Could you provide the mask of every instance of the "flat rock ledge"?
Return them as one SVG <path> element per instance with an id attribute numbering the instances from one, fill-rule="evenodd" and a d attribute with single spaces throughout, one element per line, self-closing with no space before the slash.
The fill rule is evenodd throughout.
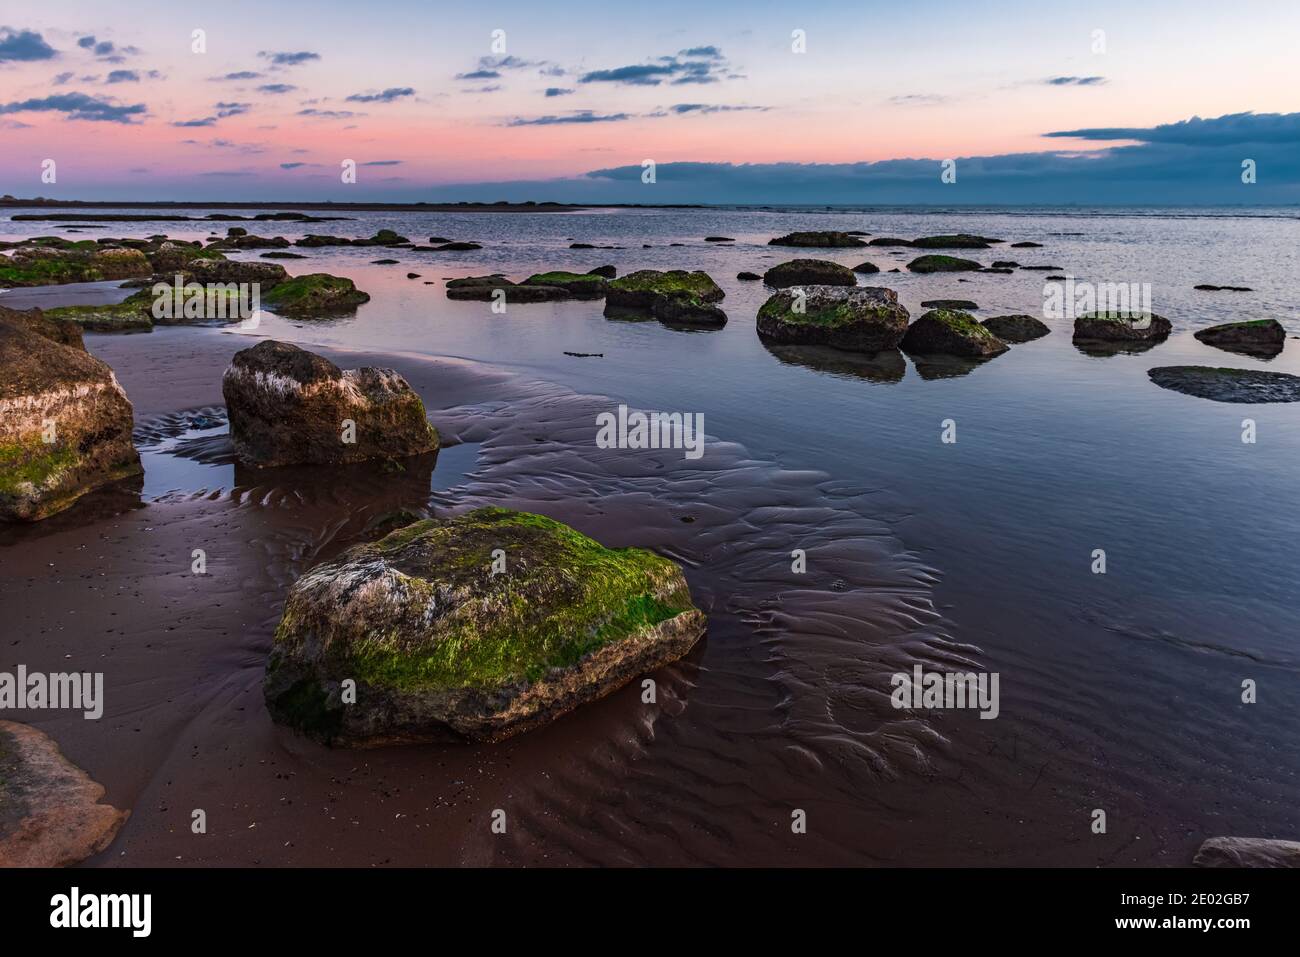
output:
<path id="1" fill-rule="evenodd" d="M 1255 838 L 1231 837 L 1216 837 L 1205 840 L 1194 857 L 1193 864 L 1198 867 L 1217 868 L 1300 868 L 1300 842 Z"/>
<path id="2" fill-rule="evenodd" d="M 106 790 L 63 756 L 54 740 L 31 726 L 0 720 L 0 867 L 60 867 L 76 864 L 107 848 L 130 813 L 100 802 Z"/>
<path id="3" fill-rule="evenodd" d="M 391 369 L 365 368 L 344 371 L 325 358 L 287 343 L 269 340 L 235 354 L 223 377 L 222 388 L 229 415 L 231 438 L 239 458 L 247 465 L 262 467 L 302 464 L 344 464 L 373 459 L 397 459 L 436 451 L 440 445 L 437 431 L 428 423 L 422 401 L 401 375 Z"/>
<path id="4" fill-rule="evenodd" d="M 1167 366 L 1153 368 L 1148 371 L 1149 379 L 1160 387 L 1191 396 L 1220 402 L 1244 404 L 1271 403 L 1287 403 L 1300 401 L 1300 376 L 1282 373 L 1245 369 L 1198 366 Z"/>
<path id="5" fill-rule="evenodd" d="M 574 529 L 540 515 L 489 506 L 454 518 L 422 520 L 315 567 L 291 588 L 272 648 L 263 689 L 273 719 L 330 744 L 354 746 L 454 740 L 497 741 L 549 722 L 685 655 L 705 632 L 706 618 L 693 604 L 685 578 L 676 563 L 639 548 L 608 549 Z M 355 681 L 355 702 L 345 700 L 344 681 Z M 494 557 L 505 556 L 503 572 Z"/>

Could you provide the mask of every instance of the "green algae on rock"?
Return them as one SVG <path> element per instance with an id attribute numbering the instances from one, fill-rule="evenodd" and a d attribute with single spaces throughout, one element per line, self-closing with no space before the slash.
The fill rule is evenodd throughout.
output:
<path id="1" fill-rule="evenodd" d="M 946 309 L 933 309 L 923 314 L 908 329 L 900 344 L 904 352 L 919 354 L 936 354 L 968 358 L 982 358 L 995 356 L 1007 351 L 1009 347 L 972 316 L 964 312 Z"/>
<path id="2" fill-rule="evenodd" d="M 834 262 L 812 259 L 796 259 L 772 267 L 764 273 L 763 280 L 766 285 L 776 288 L 785 288 L 808 285 L 825 285 L 852 286 L 856 285 L 856 277 L 853 270 Z"/>
<path id="3" fill-rule="evenodd" d="M 48 336 L 45 321 L 0 307 L 0 367 L 6 370 L 0 381 L 0 520 L 36 521 L 63 510 L 92 489 L 141 472 L 140 460 L 132 444 L 133 408 L 109 367 L 80 348 L 63 342 L 64 330 Z"/>
<path id="4" fill-rule="evenodd" d="M 773 343 L 829 346 L 848 351 L 873 353 L 897 347 L 907 329 L 908 312 L 898 301 L 895 291 L 881 287 L 856 287 L 815 285 L 780 292 L 769 298 L 759 310 L 755 327 L 761 338 Z"/>
<path id="5" fill-rule="evenodd" d="M 398 459 L 438 450 L 438 433 L 427 421 L 422 401 L 401 375 L 390 369 L 366 368 L 343 371 L 327 359 L 287 343 L 268 340 L 236 353 L 221 382 L 229 416 L 230 434 L 238 457 L 255 468 L 297 464 L 341 464 L 376 459 Z"/>
<path id="6" fill-rule="evenodd" d="M 1148 315 L 1094 312 L 1080 316 L 1075 319 L 1073 338 L 1079 341 L 1112 342 L 1136 342 L 1153 343 L 1167 338 L 1172 330 L 1172 323 L 1167 319 L 1153 313 Z"/>
<path id="7" fill-rule="evenodd" d="M 607 281 L 604 277 L 594 274 L 582 274 L 563 271 L 550 271 L 545 273 L 535 274 L 524 280 L 522 285 L 531 286 L 553 286 L 564 290 L 576 298 L 602 298 L 605 294 Z"/>
<path id="8" fill-rule="evenodd" d="M 350 313 L 371 299 L 367 293 L 357 289 L 352 280 L 323 273 L 316 273 L 291 278 L 275 285 L 261 295 L 262 303 L 277 314 L 291 318 L 312 318 Z"/>
<path id="9" fill-rule="evenodd" d="M 137 249 L 108 247 L 87 241 L 62 246 L 42 244 L 20 246 L 8 257 L 0 256 L 0 287 L 22 287 L 148 277 L 154 271 L 145 255 Z"/>
<path id="10" fill-rule="evenodd" d="M 667 322 L 715 326 L 726 324 L 726 314 L 713 304 L 725 298 L 725 293 L 708 274 L 702 271 L 674 271 L 640 270 L 609 282 L 606 288 L 605 317 L 617 317 L 631 314 L 649 315 Z"/>
<path id="11" fill-rule="evenodd" d="M 489 506 L 455 518 L 422 520 L 307 571 L 291 589 L 272 647 L 263 691 L 273 719 L 333 744 L 363 745 L 455 739 L 497 741 L 550 721 L 686 654 L 704 633 L 707 618 L 693 604 L 682 570 L 673 562 L 640 548 L 609 549 L 568 526 L 539 515 Z M 355 682 L 355 702 L 345 701 L 343 682 Z"/>
<path id="12" fill-rule="evenodd" d="M 979 263 L 971 260 L 936 254 L 931 254 L 916 258 L 907 264 L 907 268 L 912 272 L 923 273 L 969 271 L 977 271 L 983 268 Z"/>

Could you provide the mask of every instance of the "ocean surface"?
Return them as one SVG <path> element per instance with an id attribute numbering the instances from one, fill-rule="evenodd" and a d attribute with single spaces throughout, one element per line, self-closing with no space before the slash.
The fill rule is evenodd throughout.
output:
<path id="1" fill-rule="evenodd" d="M 280 262 L 293 274 L 321 271 L 348 276 L 372 297 L 352 318 L 307 322 L 268 316 L 246 333 L 191 328 L 86 340 L 111 363 L 137 349 L 161 363 L 177 343 L 265 336 L 413 364 L 438 356 L 512 374 L 430 417 L 463 444 L 445 449 L 427 491 L 434 508 L 497 502 L 548 510 L 612 544 L 646 544 L 681 560 L 712 625 L 704 644 L 663 681 L 668 704 L 650 718 L 631 689 L 480 760 L 516 762 L 517 774 L 497 769 L 522 811 L 507 842 L 477 844 L 458 859 L 472 863 L 1188 864 L 1199 841 L 1218 834 L 1300 839 L 1300 657 L 1295 612 L 1300 550 L 1300 413 L 1295 405 L 1226 405 L 1161 390 L 1146 377 L 1151 366 L 1193 364 L 1300 372 L 1300 342 L 1267 363 L 1201 345 L 1191 333 L 1220 322 L 1274 317 L 1300 337 L 1300 209 L 724 209 L 605 209 L 561 214 L 351 213 L 340 223 L 238 223 L 261 236 L 325 233 L 364 238 L 385 227 L 424 244 L 432 235 L 482 243 L 482 251 L 436 253 L 374 247 L 291 249 L 310 258 Z M 1096 355 L 1075 348 L 1069 319 L 1046 318 L 1052 334 L 970 369 L 763 344 L 753 322 L 770 289 L 735 278 L 797 257 L 879 265 L 858 283 L 890 287 L 915 318 L 930 298 L 974 299 L 977 317 L 1042 312 L 1047 275 L 1071 275 L 1081 282 L 1150 283 L 1153 311 L 1172 320 L 1174 335 L 1146 352 Z M 486 303 L 448 301 L 443 281 L 460 276 L 591 269 L 609 263 L 619 269 L 704 269 L 725 289 L 726 328 L 703 331 L 603 318 L 601 301 L 510 305 L 499 315 Z M 199 492 L 247 508 L 247 484 L 221 456 L 175 457 L 175 446 L 221 432 L 217 424 L 136 416 L 146 433 L 145 510 L 177 507 Z M 767 246 L 780 233 L 816 228 L 907 238 L 960 231 L 1005 239 L 991 250 L 947 251 L 988 264 L 1003 258 L 1056 271 L 914 275 L 902 268 L 919 251 L 903 248 L 808 250 Z M 889 676 L 917 665 L 1000 674 L 1000 714 L 894 710 Z M 595 416 L 618 407 L 702 414 L 708 441 L 697 463 L 674 451 L 597 450 Z M 0 217 L 0 236 L 222 236 L 227 224 L 109 223 L 76 234 L 55 223 L 13 223 Z M 120 299 L 114 284 L 0 292 L 0 305 Z M 9 582 L 39 576 L 18 535 L 0 546 L 0 571 Z M 232 666 L 252 685 L 277 612 L 270 598 L 249 653 Z M 425 749 L 398 749 L 388 781 L 442 758 Z M 283 760 L 315 765 L 339 759 L 278 736 Z M 401 864 L 444 859 L 440 849 L 406 839 L 391 856 Z M 304 544 L 284 549 L 278 590 L 314 553 Z M 337 863 L 368 863 L 363 840 L 351 838 Z M 1251 287 L 1251 292 L 1196 292 L 1199 283 Z M 807 573 L 790 571 L 794 549 L 807 552 Z M 807 814 L 807 834 L 790 830 L 797 810 Z M 301 541 L 330 537 L 323 519 Z M 1243 443 L 1243 419 L 1253 419 L 1257 440 Z M 1106 573 L 1094 573 L 1094 550 L 1105 550 Z"/>

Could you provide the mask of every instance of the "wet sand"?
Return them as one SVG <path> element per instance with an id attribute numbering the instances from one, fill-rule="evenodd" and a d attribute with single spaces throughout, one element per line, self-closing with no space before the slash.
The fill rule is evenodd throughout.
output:
<path id="1" fill-rule="evenodd" d="M 100 722 L 53 714 L 17 715 L 54 737 L 68 757 L 108 789 L 105 800 L 132 813 L 121 834 L 93 865 L 754 864 L 1186 864 L 1195 840 L 1172 825 L 1090 841 L 1078 795 L 1094 789 L 1120 817 L 1133 801 L 1091 756 L 1062 762 L 1044 735 L 1030 743 L 1011 721 L 981 722 L 973 712 L 924 717 L 890 707 L 888 676 L 912 666 L 986 668 L 981 649 L 952 640 L 932 597 L 938 574 L 904 549 L 887 523 L 869 517 L 899 508 L 884 490 L 856 488 L 819 473 L 785 471 L 716 436 L 702 461 L 686 462 L 679 451 L 601 451 L 594 446 L 595 415 L 615 402 L 466 361 L 320 350 L 342 366 L 393 365 L 413 383 L 447 444 L 430 476 L 427 463 L 395 477 L 371 468 L 252 471 L 234 467 L 229 488 L 203 486 L 203 463 L 230 461 L 220 434 L 171 456 L 194 483 L 146 504 L 131 489 L 104 490 L 45 523 L 0 531 L 0 612 L 9 624 L 0 668 L 105 671 L 106 711 Z M 634 685 L 529 735 L 499 744 L 335 752 L 272 725 L 260 696 L 264 663 L 286 589 L 310 565 L 337 553 L 398 509 L 459 511 L 490 502 L 543 512 L 613 545 L 646 545 L 683 563 L 698 605 L 710 615 L 709 633 L 688 658 L 658 674 L 659 702 L 644 706 Z M 220 418 L 220 371 L 253 337 L 174 327 L 141 336 L 87 336 L 88 347 L 112 366 L 135 406 L 138 446 L 185 429 L 193 410 Z M 791 543 L 808 551 L 810 573 L 791 573 Z M 194 548 L 206 550 L 207 575 L 189 572 Z M 208 834 L 190 833 L 194 809 L 206 811 Z M 790 832 L 795 809 L 808 813 L 808 834 Z M 507 834 L 489 830 L 495 808 L 507 812 Z"/>

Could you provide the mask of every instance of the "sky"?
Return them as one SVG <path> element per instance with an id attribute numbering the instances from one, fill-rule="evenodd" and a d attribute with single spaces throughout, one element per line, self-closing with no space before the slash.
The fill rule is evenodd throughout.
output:
<path id="1" fill-rule="evenodd" d="M 1276 2 L 893 2 L 512 2 L 191 2 L 9 0 L 0 14 L 0 194 L 103 200 L 450 201 L 541 200 L 650 203 L 1075 203 L 1300 204 L 1300 78 L 1294 55 L 1300 4 Z"/>

